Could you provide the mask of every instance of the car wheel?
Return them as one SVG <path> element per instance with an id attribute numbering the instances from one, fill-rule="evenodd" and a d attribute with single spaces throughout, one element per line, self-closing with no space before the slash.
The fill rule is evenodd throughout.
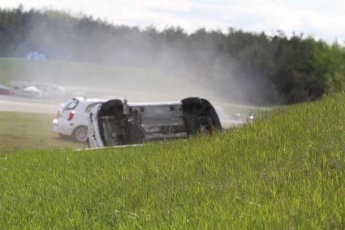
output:
<path id="1" fill-rule="evenodd" d="M 73 132 L 72 136 L 75 141 L 80 142 L 86 142 L 86 141 L 88 137 L 88 130 L 86 126 L 80 126 L 76 128 Z"/>

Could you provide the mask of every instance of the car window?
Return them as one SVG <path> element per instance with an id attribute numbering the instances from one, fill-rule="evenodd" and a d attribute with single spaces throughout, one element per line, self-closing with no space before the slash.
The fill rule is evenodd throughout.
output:
<path id="1" fill-rule="evenodd" d="M 100 103 L 94 103 L 89 105 L 88 105 L 85 110 L 85 112 L 90 113 L 90 112 L 94 106 L 99 105 L 97 104 L 102 104 Z"/>
<path id="2" fill-rule="evenodd" d="M 63 108 L 63 110 L 70 110 L 75 109 L 79 102 L 78 100 L 71 100 L 67 102 Z"/>

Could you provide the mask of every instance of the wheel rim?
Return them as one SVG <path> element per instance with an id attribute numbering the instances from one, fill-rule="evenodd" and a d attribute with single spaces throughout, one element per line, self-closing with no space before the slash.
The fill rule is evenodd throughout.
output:
<path id="1" fill-rule="evenodd" d="M 200 117 L 198 118 L 199 126 L 199 130 L 201 133 L 206 132 L 208 132 L 210 129 L 210 125 L 208 119 L 205 117 Z"/>
<path id="2" fill-rule="evenodd" d="M 86 141 L 88 133 L 87 132 L 87 128 L 85 127 L 81 127 L 77 129 L 75 133 L 75 135 L 76 139 L 80 142 L 82 142 Z"/>

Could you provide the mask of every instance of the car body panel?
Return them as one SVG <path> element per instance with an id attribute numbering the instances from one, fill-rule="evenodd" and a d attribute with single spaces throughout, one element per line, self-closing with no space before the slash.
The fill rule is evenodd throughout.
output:
<path id="1" fill-rule="evenodd" d="M 10 93 L 10 92 L 9 88 L 5 86 L 0 84 L 0 95 L 9 95 Z"/>

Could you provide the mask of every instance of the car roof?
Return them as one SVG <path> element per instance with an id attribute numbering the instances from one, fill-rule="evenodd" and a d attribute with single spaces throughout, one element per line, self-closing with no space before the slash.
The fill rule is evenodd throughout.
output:
<path id="1" fill-rule="evenodd" d="M 86 100 L 81 100 L 81 102 L 104 102 L 108 100 L 105 99 L 84 99 Z"/>
<path id="2" fill-rule="evenodd" d="M 77 100 L 79 105 L 88 106 L 90 104 L 97 103 L 101 102 L 100 103 L 106 102 L 108 100 L 102 99 L 94 99 L 96 98 L 90 99 L 80 99 L 82 100 L 75 98 L 75 100 Z"/>
<path id="3" fill-rule="evenodd" d="M 80 102 L 92 102 L 107 101 L 107 99 L 95 98 L 88 98 L 81 96 L 76 96 L 72 97 L 70 100 L 69 98 L 69 102 L 71 100 L 76 100 Z"/>
<path id="4" fill-rule="evenodd" d="M 108 100 L 102 99 L 82 99 L 78 97 L 74 97 L 72 98 L 67 102 L 63 104 L 60 105 L 63 107 L 67 105 L 67 103 L 68 103 L 74 100 L 78 102 L 75 108 L 73 109 L 76 110 L 80 110 L 80 109 L 82 110 L 89 106 L 90 105 L 94 103 L 100 102 L 104 102 Z"/>

